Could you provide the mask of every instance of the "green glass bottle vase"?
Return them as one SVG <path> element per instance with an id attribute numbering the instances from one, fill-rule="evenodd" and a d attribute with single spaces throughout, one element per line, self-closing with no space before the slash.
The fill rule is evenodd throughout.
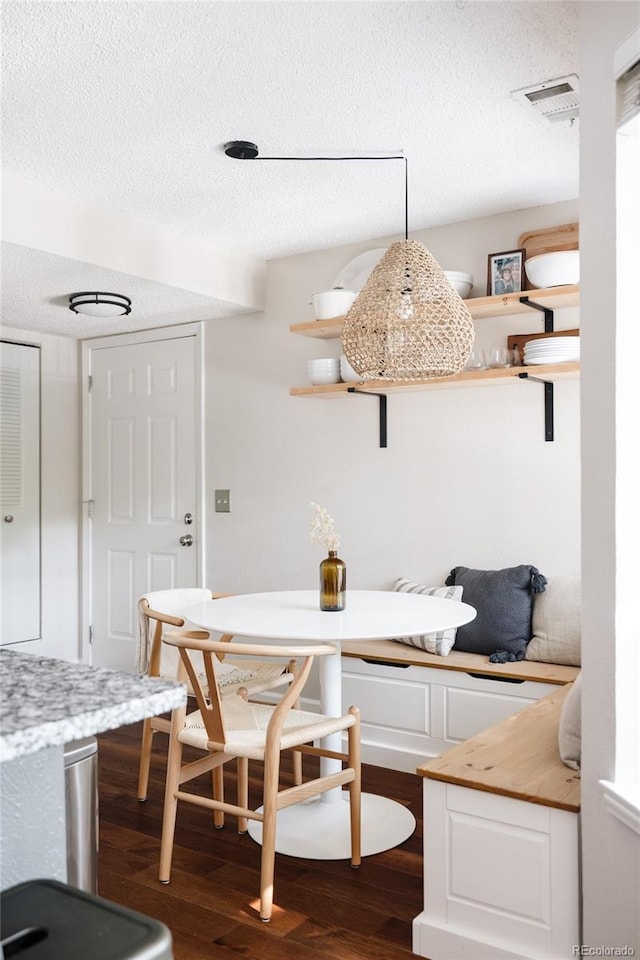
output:
<path id="1" fill-rule="evenodd" d="M 329 550 L 328 556 L 320 564 L 320 610 L 325 611 L 340 611 L 346 608 L 346 565 L 337 555 L 337 551 Z"/>

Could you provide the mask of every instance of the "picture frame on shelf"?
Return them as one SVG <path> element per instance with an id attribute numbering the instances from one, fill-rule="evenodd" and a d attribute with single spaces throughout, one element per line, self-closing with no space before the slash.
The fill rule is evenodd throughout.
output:
<path id="1" fill-rule="evenodd" d="M 524 264 L 526 253 L 525 248 L 519 248 L 514 250 L 489 254 L 488 258 L 487 291 L 487 296 L 497 296 L 509 293 L 520 292 L 526 289 L 526 276 L 524 270 Z"/>

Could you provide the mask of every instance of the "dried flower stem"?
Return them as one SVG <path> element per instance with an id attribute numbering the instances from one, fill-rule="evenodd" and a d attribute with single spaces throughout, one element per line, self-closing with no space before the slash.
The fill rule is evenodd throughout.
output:
<path id="1" fill-rule="evenodd" d="M 325 545 L 328 550 L 336 552 L 340 544 L 340 536 L 334 531 L 334 521 L 325 508 L 311 501 L 310 505 L 314 512 L 314 516 L 310 523 L 310 535 L 312 541 Z"/>

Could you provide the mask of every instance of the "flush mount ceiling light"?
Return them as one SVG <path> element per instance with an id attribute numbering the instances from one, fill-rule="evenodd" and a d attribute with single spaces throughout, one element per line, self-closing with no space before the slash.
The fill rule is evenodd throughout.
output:
<path id="1" fill-rule="evenodd" d="M 125 296 L 108 292 L 82 292 L 74 294 L 69 297 L 69 309 L 76 313 L 93 317 L 110 318 L 129 314 L 131 310 L 131 300 Z"/>
<path id="2" fill-rule="evenodd" d="M 382 156 L 300 157 L 260 157 L 257 145 L 248 141 L 232 141 L 224 145 L 226 155 L 235 159 L 250 160 L 333 160 L 403 160 L 405 165 L 405 239 L 391 245 L 371 274 L 347 313 L 343 326 L 342 349 L 349 363 L 364 380 L 381 379 L 391 381 L 423 380 L 454 375 L 460 372 L 466 364 L 474 339 L 473 321 L 467 308 L 447 279 L 440 265 L 421 242 L 408 239 L 408 164 L 405 154 Z"/>

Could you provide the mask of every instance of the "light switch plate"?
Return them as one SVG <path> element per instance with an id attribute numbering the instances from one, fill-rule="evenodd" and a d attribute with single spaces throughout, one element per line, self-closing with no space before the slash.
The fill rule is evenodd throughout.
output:
<path id="1" fill-rule="evenodd" d="M 230 489 L 215 489 L 215 512 L 230 512 Z"/>

